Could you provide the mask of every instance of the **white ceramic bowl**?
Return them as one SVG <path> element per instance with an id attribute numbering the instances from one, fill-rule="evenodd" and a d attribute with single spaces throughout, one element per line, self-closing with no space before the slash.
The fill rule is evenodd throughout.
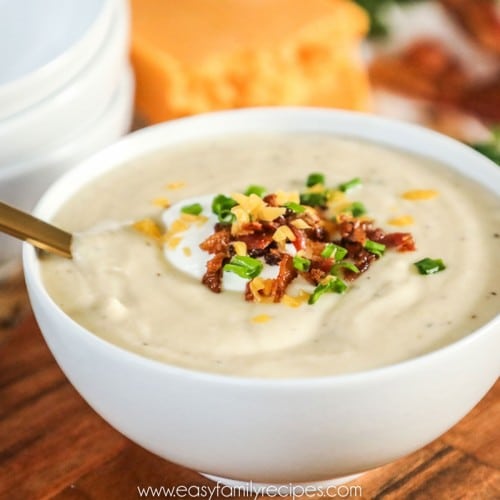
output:
<path id="1" fill-rule="evenodd" d="M 66 0 L 62 2 L 58 0 L 17 0 L 0 2 L 0 66 L 2 70 L 0 74 L 0 120 L 19 112 L 41 100 L 63 86 L 71 79 L 94 57 L 102 43 L 111 24 L 112 14 L 116 0 Z"/>
<path id="2" fill-rule="evenodd" d="M 122 70 L 119 86 L 103 113 L 81 133 L 74 134 L 67 143 L 56 149 L 49 149 L 30 161 L 11 165 L 0 169 L 0 200 L 26 210 L 31 210 L 48 186 L 69 169 L 85 158 L 118 139 L 130 129 L 133 109 L 134 80 L 131 67 Z M 20 255 L 20 243 L 0 233 L 0 264 Z"/>
<path id="3" fill-rule="evenodd" d="M 122 6 L 115 5 L 112 21 L 95 57 L 63 87 L 39 102 L 19 113 L 0 121 L 0 165 L 28 160 L 36 156 L 41 150 L 45 150 L 51 145 L 55 147 L 63 144 L 71 133 L 84 130 L 103 112 L 112 95 L 115 91 L 123 68 L 128 57 L 128 32 L 129 22 L 128 11 Z"/>
<path id="4" fill-rule="evenodd" d="M 44 336 L 57 361 L 75 387 L 94 409 L 115 428 L 150 451 L 177 463 L 204 473 L 225 478 L 271 483 L 320 481 L 353 474 L 390 462 L 427 444 L 459 421 L 483 396 L 498 377 L 500 368 L 500 316 L 461 340 L 429 354 L 391 366 L 364 372 L 329 377 L 298 379 L 253 379 L 202 373 L 160 363 L 126 351 L 101 339 L 74 322 L 49 297 L 41 280 L 36 253 L 29 245 L 24 246 L 24 269 L 32 305 Z M 49 220 L 68 198 L 94 178 L 129 161 L 190 140 L 244 132 L 319 132 L 370 140 L 435 159 L 476 180 L 500 197 L 500 170 L 485 158 L 462 144 L 428 130 L 378 117 L 327 110 L 281 109 L 256 109 L 199 116 L 160 125 L 133 134 L 80 165 L 49 190 L 36 208 L 36 215 Z"/>

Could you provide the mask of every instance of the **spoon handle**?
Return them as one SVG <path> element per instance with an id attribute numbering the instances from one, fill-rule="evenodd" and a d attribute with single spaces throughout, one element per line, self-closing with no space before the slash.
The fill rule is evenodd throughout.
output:
<path id="1" fill-rule="evenodd" d="M 38 248 L 54 253 L 67 258 L 72 258 L 71 249 L 72 235 L 27 213 L 1 202 L 0 203 L 0 231 L 30 243 Z"/>

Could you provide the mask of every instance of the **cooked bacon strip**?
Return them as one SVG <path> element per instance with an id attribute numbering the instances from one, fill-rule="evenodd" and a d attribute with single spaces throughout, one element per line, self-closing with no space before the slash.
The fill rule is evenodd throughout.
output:
<path id="1" fill-rule="evenodd" d="M 211 254 L 224 253 L 226 252 L 228 247 L 231 240 L 231 235 L 229 229 L 223 228 L 218 230 L 207 238 L 207 239 L 198 246 L 203 250 Z"/>
<path id="2" fill-rule="evenodd" d="M 298 273 L 293 264 L 293 258 L 288 254 L 284 254 L 280 264 L 279 270 L 277 278 L 273 282 L 272 292 L 271 294 L 275 303 L 280 302 L 289 284 L 297 277 Z"/>
<path id="3" fill-rule="evenodd" d="M 454 20 L 478 43 L 485 49 L 500 55 L 500 17 L 494 0 L 440 0 L 440 2 L 451 15 Z"/>
<path id="4" fill-rule="evenodd" d="M 212 259 L 207 262 L 206 266 L 207 270 L 202 278 L 202 283 L 215 293 L 220 293 L 222 289 L 222 281 L 223 267 L 227 258 L 228 258 L 227 254 L 222 252 L 216 254 Z"/>
<path id="5" fill-rule="evenodd" d="M 386 234 L 383 238 L 381 242 L 389 248 L 393 248 L 400 252 L 413 251 L 416 249 L 415 242 L 412 234 L 408 233 L 400 233 L 392 233 Z"/>

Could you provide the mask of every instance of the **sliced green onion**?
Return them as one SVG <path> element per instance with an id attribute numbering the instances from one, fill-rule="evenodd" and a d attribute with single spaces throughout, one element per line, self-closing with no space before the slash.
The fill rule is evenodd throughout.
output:
<path id="1" fill-rule="evenodd" d="M 309 270 L 311 264 L 311 262 L 309 259 L 298 256 L 294 256 L 293 259 L 293 267 L 299 271 L 304 272 L 310 271 Z"/>
<path id="2" fill-rule="evenodd" d="M 371 253 L 376 255 L 380 257 L 384 254 L 386 247 L 384 244 L 378 243 L 370 240 L 366 240 L 364 247 L 367 250 Z"/>
<path id="3" fill-rule="evenodd" d="M 248 279 L 252 279 L 258 276 L 261 272 L 263 268 L 263 263 L 257 259 L 247 256 L 233 256 L 230 262 L 224 266 L 223 270 L 227 272 L 232 272 L 243 278 Z"/>
<path id="4" fill-rule="evenodd" d="M 306 186 L 309 187 L 315 186 L 316 184 L 325 185 L 325 178 L 324 174 L 320 173 L 311 173 L 308 177 L 306 182 Z"/>
<path id="5" fill-rule="evenodd" d="M 252 193 L 262 198 L 266 192 L 267 191 L 265 187 L 257 185 L 249 185 L 244 194 L 249 197 Z"/>
<path id="6" fill-rule="evenodd" d="M 446 269 L 446 267 L 442 259 L 425 258 L 413 264 L 417 267 L 420 274 L 425 275 L 429 275 L 437 273 L 442 271 Z"/>
<path id="7" fill-rule="evenodd" d="M 283 206 L 291 210 L 296 213 L 302 213 L 305 211 L 305 207 L 304 207 L 301 205 L 294 202 L 288 202 L 283 205 Z"/>
<path id="8" fill-rule="evenodd" d="M 360 271 L 356 265 L 350 262 L 344 261 L 342 262 L 338 262 L 333 265 L 330 271 L 330 274 L 338 277 L 340 273 L 340 270 L 343 268 L 347 269 L 355 273 L 359 273 Z"/>
<path id="9" fill-rule="evenodd" d="M 348 288 L 345 282 L 337 278 L 333 278 L 325 283 L 318 284 L 309 298 L 308 304 L 312 305 L 316 303 L 320 297 L 326 293 L 337 293 L 341 294 L 345 292 Z"/>
<path id="10" fill-rule="evenodd" d="M 231 213 L 231 208 L 237 205 L 237 202 L 233 199 L 222 194 L 218 194 L 213 200 L 212 205 L 212 209 L 213 213 L 217 215 L 220 222 L 228 223 L 233 221 L 235 219 L 234 214 Z"/>
<path id="11" fill-rule="evenodd" d="M 353 217 L 359 217 L 367 213 L 367 211 L 363 203 L 359 202 L 353 202 L 350 208 L 351 214 L 352 212 Z"/>
<path id="12" fill-rule="evenodd" d="M 327 243 L 321 253 L 321 257 L 328 258 L 334 256 L 337 262 L 341 260 L 347 255 L 348 251 L 344 248 L 333 243 Z"/>
<path id="13" fill-rule="evenodd" d="M 341 184 L 339 185 L 338 189 L 343 192 L 346 192 L 356 187 L 361 185 L 361 179 L 359 178 L 354 178 L 349 181 Z"/>
<path id="14" fill-rule="evenodd" d="M 199 215 L 202 213 L 203 209 L 202 205 L 199 203 L 195 203 L 193 204 L 184 206 L 181 208 L 181 212 L 187 214 L 195 215 Z"/>
<path id="15" fill-rule="evenodd" d="M 300 196 L 300 205 L 317 206 L 326 206 L 327 198 L 326 193 L 302 193 Z"/>

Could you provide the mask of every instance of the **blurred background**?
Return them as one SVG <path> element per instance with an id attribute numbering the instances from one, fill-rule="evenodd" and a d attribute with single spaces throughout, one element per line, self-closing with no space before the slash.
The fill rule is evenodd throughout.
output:
<path id="1" fill-rule="evenodd" d="M 381 114 L 419 123 L 464 141 L 500 164 L 500 3 L 494 0 L 67 0 L 20 0 L 0 2 L 0 200 L 29 211 L 47 186 L 68 169 L 132 129 L 198 113 L 253 106 L 296 105 L 329 107 Z M 0 235 L 0 277 L 10 275 L 18 264 L 19 243 Z"/>

